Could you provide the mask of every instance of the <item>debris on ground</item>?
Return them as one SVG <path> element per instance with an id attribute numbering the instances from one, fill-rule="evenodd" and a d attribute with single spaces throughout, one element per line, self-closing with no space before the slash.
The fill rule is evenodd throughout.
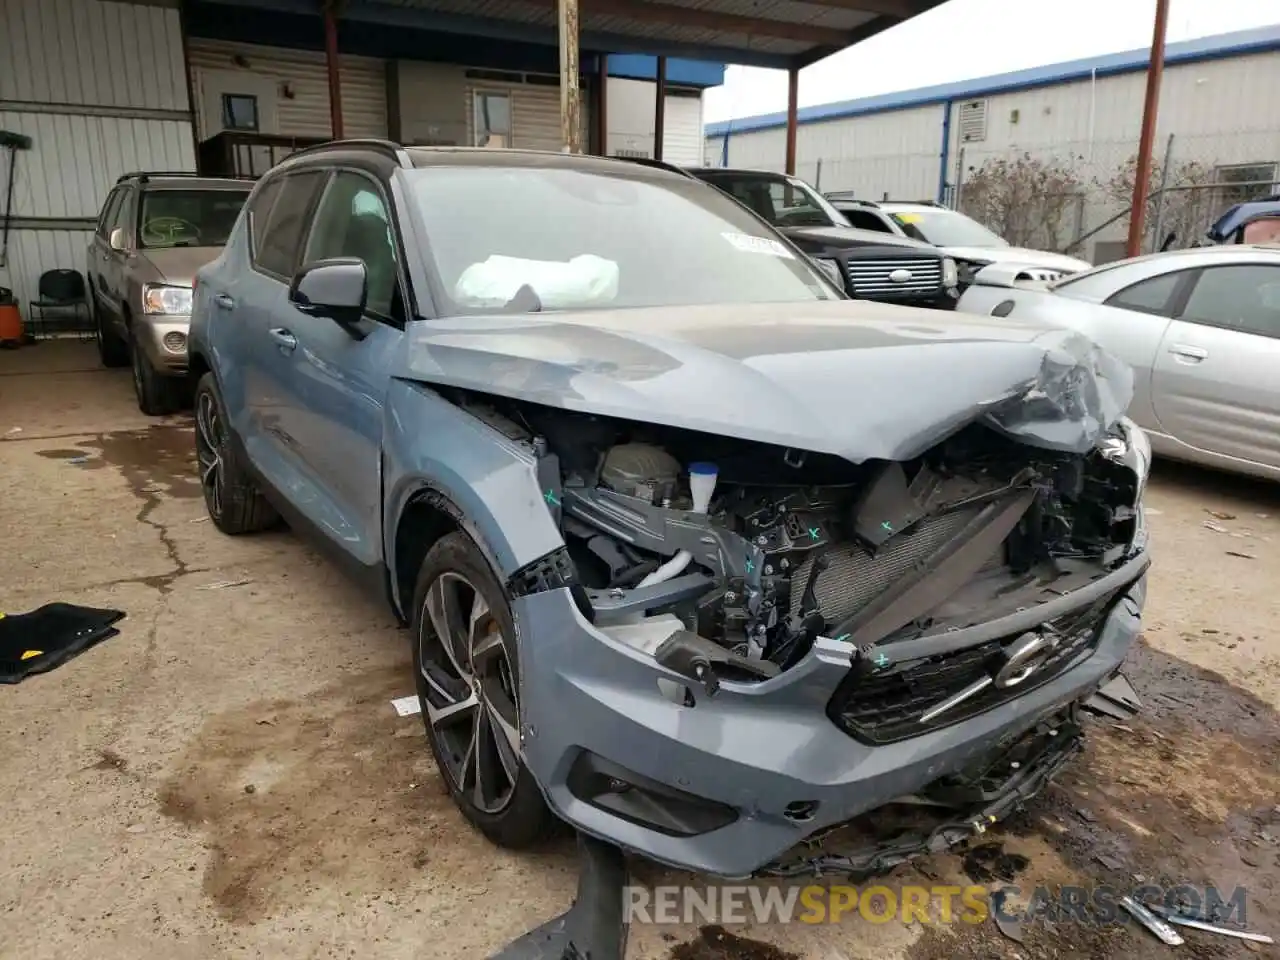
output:
<path id="1" fill-rule="evenodd" d="M 214 590 L 225 589 L 249 584 L 254 581 L 250 578 L 244 578 L 238 580 L 220 581 L 210 584 L 204 585 L 202 589 L 209 590 Z"/>
<path id="2" fill-rule="evenodd" d="M 1143 926 L 1164 943 L 1171 946 L 1178 946 L 1185 942 L 1181 935 L 1168 924 L 1155 915 L 1143 905 L 1128 895 L 1119 900 L 1119 905 L 1138 920 Z"/>
<path id="3" fill-rule="evenodd" d="M 1218 520 L 1233 520 L 1237 518 L 1236 514 L 1213 510 L 1205 507 L 1205 512 L 1215 519 Z"/>
<path id="4" fill-rule="evenodd" d="M 1272 944 L 1276 941 L 1272 937 L 1243 930 L 1210 923 L 1197 917 L 1187 916 L 1157 905 L 1149 905 L 1150 910 L 1158 914 L 1170 923 L 1207 932 L 1258 943 Z"/>

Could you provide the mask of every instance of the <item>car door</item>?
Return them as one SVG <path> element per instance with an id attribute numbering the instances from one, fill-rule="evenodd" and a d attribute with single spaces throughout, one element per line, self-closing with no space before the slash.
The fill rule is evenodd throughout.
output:
<path id="1" fill-rule="evenodd" d="M 1157 414 L 1153 396 L 1153 374 L 1165 334 L 1196 276 L 1194 269 L 1164 273 L 1123 286 L 1088 311 L 1085 332 L 1106 349 L 1129 365 L 1134 373 L 1134 394 L 1128 416 L 1145 429 L 1166 433 Z"/>
<path id="2" fill-rule="evenodd" d="M 1199 272 L 1181 310 L 1165 332 L 1157 358 L 1153 383 L 1156 413 L 1166 433 L 1194 448 L 1233 459 L 1280 467 L 1280 302 L 1280 265 L 1256 263 L 1209 267 Z"/>
<path id="3" fill-rule="evenodd" d="M 241 433 L 253 461 L 269 482 L 294 500 L 315 496 L 293 439 L 284 424 L 293 364 L 293 344 L 280 331 L 290 311 L 286 292 L 297 269 L 308 219 L 328 172 L 322 169 L 309 168 L 277 175 L 278 183 L 262 224 L 252 211 L 250 215 L 250 268 L 239 272 L 235 290 L 227 290 L 222 304 L 239 333 L 234 355 L 240 361 L 244 408 Z"/>
<path id="4" fill-rule="evenodd" d="M 109 194 L 102 208 L 95 231 L 88 250 L 87 277 L 92 295 L 96 301 L 96 306 L 100 309 L 112 310 L 113 306 L 110 300 L 110 289 L 107 284 L 106 275 L 110 261 L 109 235 L 115 214 L 122 199 L 125 187 L 117 186 Z"/>
<path id="5" fill-rule="evenodd" d="M 319 492 L 307 505 L 317 526 L 365 567 L 381 562 L 381 457 L 383 414 L 392 361 L 402 344 L 404 317 L 400 262 L 390 220 L 390 206 L 377 179 L 358 170 L 337 170 L 327 182 L 311 222 L 302 262 L 310 265 L 337 258 L 357 258 L 366 265 L 367 304 L 364 318 L 354 333 L 331 320 L 302 312 L 290 301 L 277 316 L 279 335 L 293 341 L 281 425 L 293 443 L 304 473 L 314 481 Z"/>

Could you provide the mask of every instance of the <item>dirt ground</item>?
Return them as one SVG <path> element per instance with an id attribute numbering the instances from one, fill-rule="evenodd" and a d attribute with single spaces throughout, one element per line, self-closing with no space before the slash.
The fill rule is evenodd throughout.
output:
<path id="1" fill-rule="evenodd" d="M 569 905 L 577 876 L 571 839 L 536 854 L 501 853 L 468 828 L 447 799 L 424 742 L 419 717 L 398 718 L 388 701 L 412 691 L 406 639 L 387 612 L 286 531 L 238 540 L 221 536 L 208 524 L 193 473 L 192 432 L 188 418 L 147 419 L 134 406 L 128 372 L 100 370 L 91 346 L 58 342 L 0 356 L 0 528 L 4 534 L 0 610 L 16 614 L 56 600 L 125 610 L 120 634 L 47 675 L 0 689 L 0 826 L 0 958 L 174 958 L 480 958 Z M 1147 708 L 1129 723 L 1091 722 L 1086 753 L 1031 809 L 986 835 L 986 843 L 895 871 L 886 883 L 933 883 L 1005 876 L 1021 887 L 1162 882 L 1247 887 L 1250 928 L 1280 937 L 1280 556 L 1280 487 L 1160 463 L 1148 498 L 1155 556 L 1144 638 L 1127 668 Z M 629 957 L 659 960 L 885 960 L 889 958 L 1147 958 L 1170 950 L 1141 929 L 1037 923 L 1018 944 L 987 923 L 971 928 L 871 923 L 854 917 L 837 925 L 643 926 L 633 929 Z M 1187 957 L 1233 957 L 1276 950 L 1188 930 Z M 640 867 L 645 882 L 677 882 L 654 867 Z"/>

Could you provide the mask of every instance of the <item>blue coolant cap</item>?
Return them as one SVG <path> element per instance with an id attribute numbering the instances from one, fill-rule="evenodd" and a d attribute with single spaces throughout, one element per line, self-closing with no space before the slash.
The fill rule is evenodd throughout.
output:
<path id="1" fill-rule="evenodd" d="M 718 475 L 718 468 L 716 464 L 708 462 L 696 462 L 689 465 L 688 469 L 690 476 L 714 476 Z"/>

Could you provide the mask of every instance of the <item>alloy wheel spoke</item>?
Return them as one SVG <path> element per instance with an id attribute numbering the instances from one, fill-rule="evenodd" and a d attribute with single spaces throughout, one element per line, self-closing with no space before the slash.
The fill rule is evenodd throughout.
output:
<path id="1" fill-rule="evenodd" d="M 485 707 L 489 726 L 493 734 L 492 738 L 496 754 L 509 784 L 514 785 L 519 771 L 519 734 L 493 704 L 486 702 Z"/>
<path id="2" fill-rule="evenodd" d="M 467 697 L 460 701 L 454 702 L 442 707 L 436 707 L 428 701 L 427 705 L 428 719 L 434 727 L 450 726 L 469 721 L 475 721 L 479 713 L 480 701 L 472 691 Z M 441 689 L 424 671 L 428 681 L 437 691 L 447 697 L 447 693 Z"/>
<path id="3" fill-rule="evenodd" d="M 469 678 L 470 672 L 463 667 L 458 655 L 458 641 L 466 639 L 466 630 L 461 619 L 456 586 L 458 579 L 443 575 L 433 582 L 426 599 L 426 610 L 435 634 L 451 665 L 460 678 Z"/>

